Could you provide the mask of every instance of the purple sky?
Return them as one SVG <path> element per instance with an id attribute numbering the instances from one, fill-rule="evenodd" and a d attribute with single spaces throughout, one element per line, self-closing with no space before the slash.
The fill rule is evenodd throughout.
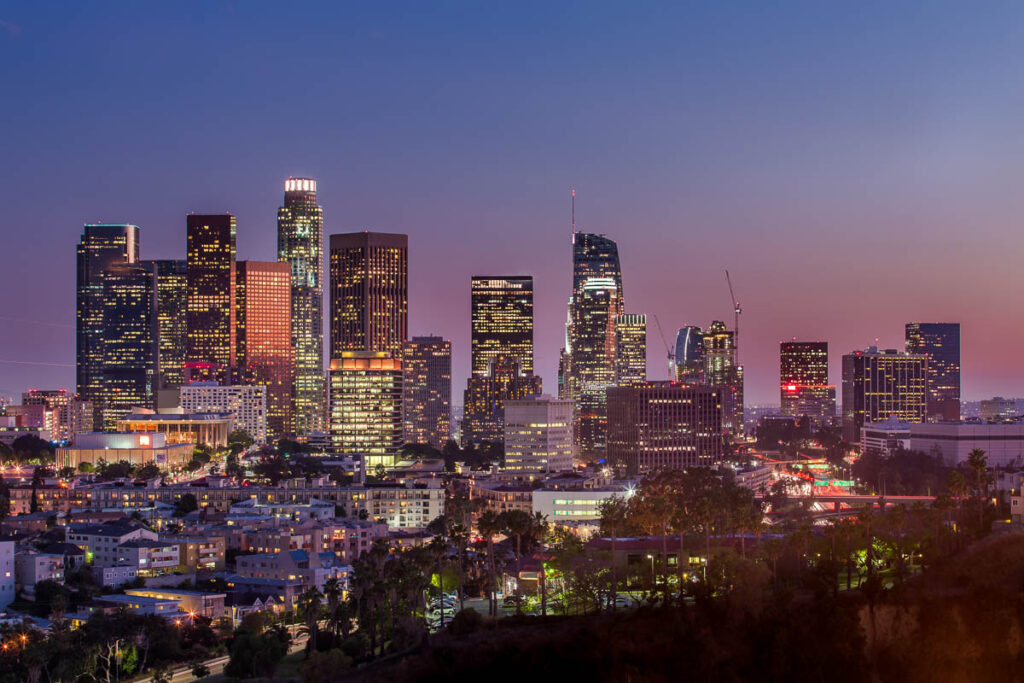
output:
<path id="1" fill-rule="evenodd" d="M 417 3 L 362 6 L 268 3 L 67 4 L 60 11 L 27 3 L 0 8 L 0 232 L 0 323 L 0 395 L 17 395 L 25 389 L 74 385 L 74 249 L 85 221 L 122 221 L 140 224 L 143 258 L 184 257 L 186 212 L 231 211 L 238 216 L 239 258 L 274 259 L 277 210 L 288 174 L 318 178 L 328 233 L 367 229 L 410 234 L 410 330 L 447 336 L 455 343 L 455 403 L 469 369 L 469 278 L 475 274 L 535 275 L 537 368 L 552 392 L 571 275 L 568 190 L 576 186 L 579 228 L 608 234 L 620 244 L 628 311 L 649 314 L 649 375 L 664 378 L 667 366 L 652 315 L 658 314 L 670 343 L 676 327 L 732 318 L 723 269 L 730 269 L 742 305 L 741 348 L 750 402 L 777 402 L 778 341 L 792 338 L 829 340 L 836 383 L 840 354 L 875 343 L 901 347 L 905 321 L 960 321 L 963 325 L 964 396 L 1020 395 L 1024 371 L 1016 361 L 1024 336 L 1019 304 L 1024 168 L 1024 9 L 1018 3 L 793 3 L 767 9 L 763 3 L 558 3 Z"/>

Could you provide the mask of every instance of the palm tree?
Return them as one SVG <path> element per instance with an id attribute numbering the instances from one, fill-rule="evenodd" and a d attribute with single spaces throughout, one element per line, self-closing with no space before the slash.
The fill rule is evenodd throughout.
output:
<path id="1" fill-rule="evenodd" d="M 539 512 L 535 512 L 532 518 L 532 527 L 530 532 L 532 544 L 541 545 L 547 535 L 548 525 L 546 516 Z M 540 565 L 539 580 L 541 595 L 541 602 L 542 616 L 546 616 L 547 599 L 546 570 L 543 554 L 540 559 Z"/>
<path id="2" fill-rule="evenodd" d="M 321 600 L 322 596 L 320 592 L 315 586 L 312 586 L 298 596 L 297 607 L 299 612 L 305 621 L 305 629 L 309 636 L 311 649 L 310 652 L 315 652 L 317 647 L 317 637 L 318 623 L 322 606 Z"/>
<path id="3" fill-rule="evenodd" d="M 460 522 L 455 522 L 449 526 L 448 534 L 451 541 L 456 547 L 458 567 L 458 575 L 459 581 L 458 586 L 460 610 L 465 609 L 464 602 L 463 582 L 464 578 L 464 552 L 469 539 L 469 529 Z"/>
<path id="4" fill-rule="evenodd" d="M 968 454 L 967 465 L 973 476 L 975 489 L 978 500 L 978 531 L 979 535 L 983 532 L 984 520 L 984 509 L 987 498 L 988 478 L 987 458 L 986 453 L 983 449 L 975 448 Z"/>
<path id="5" fill-rule="evenodd" d="M 337 636 L 338 628 L 338 609 L 342 595 L 342 589 L 339 581 L 336 577 L 332 577 L 325 582 L 323 594 L 327 600 L 329 624 L 333 633 Z"/>
<path id="6" fill-rule="evenodd" d="M 502 529 L 502 521 L 499 515 L 492 510 L 486 510 L 480 516 L 477 521 L 478 532 L 487 539 L 488 549 L 489 579 L 488 584 L 489 616 L 497 616 L 497 601 L 495 591 L 496 570 L 495 563 L 495 547 L 493 537 L 501 533 Z"/>
<path id="7" fill-rule="evenodd" d="M 516 540 L 515 552 L 516 562 L 516 613 L 521 615 L 521 585 L 520 581 L 521 573 L 522 543 L 523 537 L 531 534 L 534 522 L 530 514 L 521 510 L 509 510 L 501 513 L 503 529 L 510 536 L 514 536 Z"/>
<path id="8" fill-rule="evenodd" d="M 963 506 L 963 501 L 967 494 L 968 486 L 965 478 L 959 470 L 955 470 L 949 474 L 947 481 L 947 487 L 957 502 L 957 514 L 958 522 L 956 538 L 957 538 L 957 547 L 959 547 L 960 533 L 960 528 L 963 524 L 962 516 Z"/>
<path id="9" fill-rule="evenodd" d="M 625 526 L 627 522 L 628 506 L 627 502 L 621 498 L 614 496 L 604 501 L 600 506 L 599 510 L 601 517 L 601 529 L 610 535 L 611 543 L 611 556 L 610 563 L 611 585 L 610 597 L 613 611 L 615 607 L 617 598 L 617 574 L 615 561 L 617 532 Z"/>
<path id="10" fill-rule="evenodd" d="M 439 534 L 433 537 L 428 544 L 427 547 L 431 555 L 437 564 L 437 569 L 439 593 L 439 600 L 441 611 L 441 627 L 443 630 L 445 623 L 444 588 L 443 579 L 443 561 L 447 554 L 449 546 L 445 537 Z"/>

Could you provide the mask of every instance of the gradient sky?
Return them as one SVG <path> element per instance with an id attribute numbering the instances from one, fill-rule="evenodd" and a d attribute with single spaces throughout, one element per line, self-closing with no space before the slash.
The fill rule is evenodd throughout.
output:
<path id="1" fill-rule="evenodd" d="M 239 258 L 274 260 L 277 210 L 288 174 L 318 178 L 327 234 L 365 229 L 408 233 L 410 240 L 410 331 L 448 336 L 455 346 L 454 401 L 459 404 L 469 366 L 469 276 L 529 273 L 535 276 L 537 368 L 552 392 L 571 273 L 568 188 L 576 186 L 578 226 L 619 241 L 628 311 L 649 314 L 649 375 L 661 379 L 668 373 L 653 314 L 659 317 L 670 343 L 678 326 L 732 318 L 723 269 L 730 269 L 743 309 L 740 342 L 749 402 L 778 402 L 778 341 L 792 338 L 829 340 L 836 383 L 840 354 L 875 343 L 900 347 L 907 321 L 962 321 L 965 398 L 1022 395 L 1024 323 L 1020 310 L 1024 158 L 1024 5 L 1017 3 L 812 2 L 449 3 L 6 3 L 0 6 L 0 320 L 0 395 L 18 395 L 27 388 L 73 387 L 75 247 L 85 221 L 133 222 L 141 226 L 142 258 L 184 258 L 187 211 L 237 214 Z"/>

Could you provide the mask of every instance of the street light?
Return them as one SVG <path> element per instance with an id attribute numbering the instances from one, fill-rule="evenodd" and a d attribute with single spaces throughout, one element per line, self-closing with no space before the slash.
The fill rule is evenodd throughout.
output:
<path id="1" fill-rule="evenodd" d="M 647 554 L 647 558 L 651 560 L 652 585 L 656 584 L 654 558 L 653 554 Z"/>

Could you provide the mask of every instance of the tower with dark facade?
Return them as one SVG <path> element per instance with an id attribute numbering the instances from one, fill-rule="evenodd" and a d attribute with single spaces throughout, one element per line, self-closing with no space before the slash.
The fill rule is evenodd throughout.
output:
<path id="1" fill-rule="evenodd" d="M 403 234 L 357 232 L 330 235 L 330 311 L 331 359 L 340 358 L 343 351 L 385 352 L 400 359 L 408 328 L 408 236 Z"/>
<path id="2" fill-rule="evenodd" d="M 451 437 L 451 342 L 436 335 L 410 338 L 405 344 L 402 358 L 404 375 L 403 392 L 404 441 L 408 443 L 428 444 L 440 450 Z"/>
<path id="3" fill-rule="evenodd" d="M 842 357 L 842 436 L 848 443 L 857 444 L 861 438 L 861 428 L 868 423 L 885 421 L 892 417 L 902 422 L 920 423 L 926 421 L 927 412 L 929 360 L 928 355 L 901 353 L 894 349 L 880 350 L 872 347 L 864 351 L 855 351 Z"/>
<path id="4" fill-rule="evenodd" d="M 906 327 L 906 352 L 914 354 L 923 354 L 928 356 L 928 421 L 955 421 L 960 419 L 961 381 L 960 323 L 908 323 Z"/>
<path id="5" fill-rule="evenodd" d="M 187 297 L 187 261 L 170 259 L 149 261 L 156 275 L 157 301 L 157 331 L 160 374 L 157 385 L 158 397 L 165 394 L 169 397 L 168 408 L 178 405 L 178 389 L 183 383 L 183 367 L 187 342 L 186 319 Z"/>
<path id="6" fill-rule="evenodd" d="M 828 383 L 828 342 L 809 342 L 791 341 L 780 343 L 780 394 L 781 410 L 784 415 L 809 418 L 815 426 L 827 425 L 835 416 L 836 387 Z"/>
<path id="7" fill-rule="evenodd" d="M 295 434 L 301 434 L 325 430 L 326 398 L 323 362 L 323 284 L 324 250 L 323 209 L 317 204 L 317 181 L 309 178 L 290 178 L 285 181 L 284 203 L 278 210 L 278 261 L 289 264 L 291 271 L 291 334 L 295 365 L 295 384 L 293 414 Z"/>
<path id="8" fill-rule="evenodd" d="M 517 359 L 521 372 L 532 375 L 534 358 L 533 335 L 533 276 L 472 276 L 471 281 L 471 362 L 473 376 L 485 376 L 492 360 L 499 356 Z"/>
<path id="9" fill-rule="evenodd" d="M 236 218 L 229 214 L 204 215 L 191 213 L 187 218 L 187 263 L 186 360 L 216 364 L 224 369 L 231 366 L 235 359 L 236 308 L 235 291 L 236 239 Z"/>

